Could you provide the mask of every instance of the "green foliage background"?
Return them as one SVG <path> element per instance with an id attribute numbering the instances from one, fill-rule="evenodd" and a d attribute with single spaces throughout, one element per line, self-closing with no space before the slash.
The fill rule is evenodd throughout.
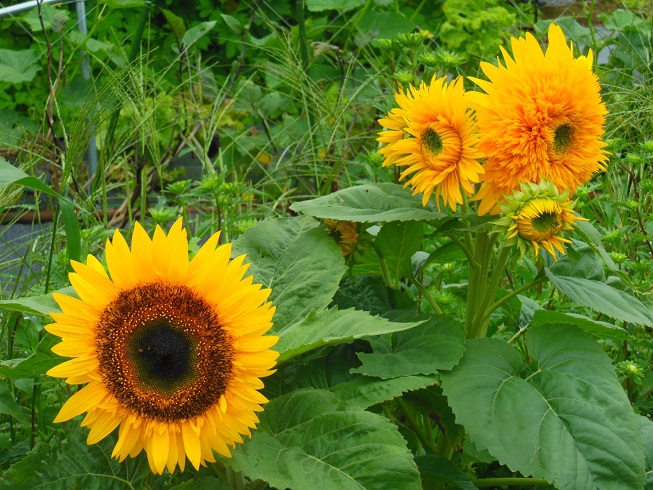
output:
<path id="1" fill-rule="evenodd" d="M 653 484 L 653 402 L 651 283 L 653 217 L 650 166 L 653 150 L 651 8 L 641 4 L 599 12 L 599 3 L 585 1 L 575 17 L 535 10 L 531 4 L 490 0 L 458 1 L 315 0 L 242 2 L 216 0 L 144 2 L 139 0 L 87 1 L 89 35 L 79 34 L 71 7 L 49 5 L 0 21 L 0 339 L 3 351 L 0 367 L 0 486 L 11 488 L 445 488 L 554 486 L 558 488 L 643 488 Z M 72 292 L 67 279 L 69 261 L 100 253 L 113 227 L 129 230 L 136 219 L 149 230 L 184 216 L 192 254 L 209 234 L 221 229 L 237 254 L 247 253 L 255 280 L 272 288 L 279 356 L 278 372 L 265 382 L 269 402 L 253 437 L 215 465 L 172 475 L 152 476 L 144 454 L 120 464 L 111 458 L 112 436 L 91 447 L 85 444 L 86 431 L 75 421 L 55 426 L 51 421 L 74 388 L 43 374 L 62 360 L 49 350 L 58 340 L 42 328 L 56 307 L 51 291 Z M 579 211 L 591 221 L 580 225 L 566 256 L 555 262 L 543 258 L 515 261 L 500 281 L 488 324 L 488 338 L 466 339 L 468 262 L 451 236 L 486 233 L 489 220 L 470 214 L 445 214 L 398 184 L 398 172 L 382 168 L 377 145 L 378 119 L 391 109 L 393 92 L 438 74 L 478 76 L 478 61 L 494 61 L 509 37 L 528 29 L 540 37 L 554 18 L 579 51 L 601 53 L 597 70 L 609 110 L 606 135 L 611 155 L 608 169 L 577 191 Z M 320 219 L 355 220 L 361 237 L 355 254 L 345 259 Z M 92 175 L 86 150 L 95 137 L 98 150 L 97 172 Z M 28 246 L 13 233 L 28 228 Z M 89 61 L 90 77 L 84 77 L 83 56 Z"/>

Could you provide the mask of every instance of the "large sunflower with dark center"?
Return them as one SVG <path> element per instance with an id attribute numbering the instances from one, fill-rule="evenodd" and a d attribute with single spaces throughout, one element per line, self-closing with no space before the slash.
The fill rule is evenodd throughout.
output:
<path id="1" fill-rule="evenodd" d="M 477 127 L 481 137 L 479 148 L 486 157 L 484 182 L 474 198 L 480 201 L 479 214 L 498 213 L 505 196 L 519 190 L 521 182 L 539 182 L 544 179 L 551 181 L 560 190 L 569 190 L 571 195 L 595 173 L 604 169 L 608 154 L 605 150 L 606 144 L 603 140 L 606 107 L 601 98 L 598 78 L 592 71 L 592 51 L 586 56 L 574 57 L 574 50 L 567 44 L 562 28 L 551 23 L 548 33 L 548 46 L 545 53 L 530 32 L 522 39 L 511 38 L 512 57 L 502 48 L 504 61 L 494 64 L 483 62 L 480 66 L 489 81 L 471 78 L 484 92 L 466 92 L 471 106 L 476 111 Z"/>
<path id="2" fill-rule="evenodd" d="M 69 384 L 89 383 L 65 403 L 54 422 L 63 422 L 87 411 L 82 425 L 90 428 L 88 444 L 97 443 L 119 426 L 119 438 L 112 454 L 122 460 L 135 456 L 145 449 L 152 471 L 162 473 L 166 467 L 172 473 L 178 464 L 183 472 L 187 457 L 195 468 L 215 460 L 213 450 L 229 458 L 231 448 L 259 422 L 256 413 L 267 400 L 257 391 L 264 386 L 260 379 L 272 373 L 277 353 L 268 349 L 277 341 L 277 337 L 262 335 L 269 330 L 274 309 L 266 301 L 271 291 L 252 284 L 252 276 L 243 279 L 247 266 L 243 265 L 244 256 L 230 261 L 231 245 L 217 246 L 219 235 L 213 235 L 190 261 L 187 238 L 179 220 L 166 236 L 158 226 L 152 240 L 137 223 L 130 248 L 118 230 L 105 248 L 109 276 L 97 258 L 89 255 L 86 265 L 74 261 L 70 279 L 80 299 L 58 294 L 53 295 L 64 313 L 53 313 L 54 323 L 45 328 L 63 339 L 52 351 L 72 359 L 50 370 L 48 375 L 65 378 Z"/>

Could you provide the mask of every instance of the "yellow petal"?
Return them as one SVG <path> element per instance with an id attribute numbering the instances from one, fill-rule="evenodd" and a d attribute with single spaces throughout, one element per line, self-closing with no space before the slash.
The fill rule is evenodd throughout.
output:
<path id="1" fill-rule="evenodd" d="M 162 474 L 168 459 L 169 449 L 169 435 L 167 427 L 163 427 L 161 431 L 155 428 L 152 432 L 148 453 L 151 453 L 151 465 L 152 469 L 155 473 Z"/>
<path id="2" fill-rule="evenodd" d="M 122 421 L 122 417 L 112 413 L 105 410 L 96 410 L 96 412 L 100 412 L 101 414 L 92 424 L 88 424 L 91 428 L 87 440 L 87 445 L 95 444 L 111 433 L 120 423 Z"/>
<path id="3" fill-rule="evenodd" d="M 201 444 L 198 436 L 191 426 L 190 422 L 184 421 L 182 424 L 182 431 L 184 446 L 188 459 L 196 470 L 198 470 L 201 462 Z"/>
<path id="4" fill-rule="evenodd" d="M 102 383 L 92 382 L 69 398 L 63 406 L 54 421 L 55 423 L 67 421 L 94 407 L 100 399 L 104 398 L 106 391 Z"/>

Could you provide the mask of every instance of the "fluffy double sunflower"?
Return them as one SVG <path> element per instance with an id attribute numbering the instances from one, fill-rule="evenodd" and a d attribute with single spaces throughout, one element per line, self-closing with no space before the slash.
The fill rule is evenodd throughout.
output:
<path id="1" fill-rule="evenodd" d="M 479 138 L 475 130 L 475 124 L 468 107 L 461 77 L 448 84 L 444 78 L 433 78 L 430 84 L 421 83 L 418 89 L 411 85 L 408 91 L 395 94 L 395 99 L 399 107 L 391 110 L 387 117 L 379 120 L 380 125 L 387 129 L 379 133 L 378 141 L 386 145 L 378 152 L 385 157 L 383 166 L 395 165 L 406 168 L 401 173 L 401 180 L 411 175 L 405 185 L 413 188 L 413 195 L 422 192 L 425 206 L 433 193 L 439 209 L 441 200 L 455 212 L 457 204 L 463 203 L 463 192 L 469 196 L 474 192 L 473 184 L 479 182 L 483 169 L 478 160 L 483 155 L 476 149 Z"/>
<path id="2" fill-rule="evenodd" d="M 174 471 L 178 464 L 182 472 L 187 458 L 195 468 L 215 460 L 214 451 L 229 458 L 231 448 L 259 422 L 256 414 L 267 399 L 257 391 L 264 387 L 261 378 L 272 374 L 277 353 L 269 349 L 277 342 L 277 337 L 263 335 L 270 329 L 274 308 L 267 300 L 270 290 L 254 284 L 252 276 L 243 278 L 247 268 L 243 263 L 244 255 L 230 261 L 231 245 L 218 245 L 219 234 L 213 235 L 189 261 L 187 234 L 179 219 L 166 235 L 158 226 L 152 240 L 140 225 L 136 223 L 130 248 L 118 230 L 106 245 L 107 272 L 99 260 L 89 254 L 86 264 L 72 262 L 74 271 L 69 277 L 80 299 L 55 293 L 54 297 L 64 313 L 51 313 L 55 322 L 45 328 L 63 340 L 52 349 L 55 353 L 71 359 L 51 369 L 48 375 L 65 378 L 68 384 L 88 383 L 64 404 L 54 422 L 62 422 L 86 412 L 82 425 L 90 428 L 88 443 L 95 444 L 119 426 L 119 436 L 112 455 L 122 460 L 145 449 L 152 472 Z"/>
<path id="3" fill-rule="evenodd" d="M 506 240 L 503 246 L 510 246 L 517 245 L 522 256 L 531 251 L 533 256 L 537 256 L 541 248 L 548 251 L 556 261 L 556 250 L 565 255 L 564 244 L 572 242 L 563 236 L 564 231 L 573 229 L 576 221 L 585 219 L 574 213 L 575 201 L 568 200 L 569 190 L 560 193 L 553 183 L 545 180 L 538 184 L 530 183 L 522 183 L 519 190 L 505 197 L 505 201 L 499 204 L 504 216 L 495 222 L 499 227 L 504 229 L 506 233 Z"/>
<path id="4" fill-rule="evenodd" d="M 607 159 L 606 144 L 602 141 L 606 108 L 601 98 L 598 78 L 592 71 L 592 53 L 576 58 L 559 26 L 551 24 L 548 33 L 549 44 L 545 54 L 532 34 L 527 33 L 525 38 L 512 39 L 513 58 L 502 48 L 504 64 L 481 63 L 481 68 L 490 81 L 471 78 L 485 93 L 468 91 L 467 96 L 476 112 L 477 126 L 482 138 L 479 147 L 486 157 L 484 182 L 475 197 L 480 201 L 479 214 L 500 211 L 497 203 L 505 195 L 519 188 L 520 182 L 539 182 L 543 179 L 551 180 L 559 189 L 569 189 L 572 194 L 578 186 L 588 181 L 595 172 L 602 170 Z"/>

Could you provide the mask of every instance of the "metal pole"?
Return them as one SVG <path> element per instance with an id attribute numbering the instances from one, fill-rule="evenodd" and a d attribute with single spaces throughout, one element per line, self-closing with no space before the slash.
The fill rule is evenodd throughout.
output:
<path id="1" fill-rule="evenodd" d="M 38 3 L 45 4 L 59 2 L 62 0 L 43 0 L 39 2 L 36 0 L 31 1 L 25 2 L 18 4 L 6 7 L 0 8 L 0 18 L 5 16 L 17 14 L 26 11 L 30 10 L 37 7 Z"/>

